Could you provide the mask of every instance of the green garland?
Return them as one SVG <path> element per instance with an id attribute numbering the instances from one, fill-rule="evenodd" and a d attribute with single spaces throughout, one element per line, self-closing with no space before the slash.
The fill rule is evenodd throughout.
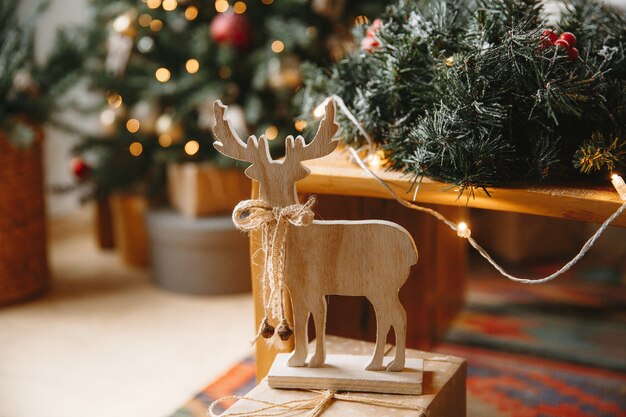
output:
<path id="1" fill-rule="evenodd" d="M 338 94 L 365 128 L 388 153 L 390 167 L 404 171 L 417 179 L 425 176 L 457 185 L 464 191 L 521 182 L 577 177 L 577 172 L 603 173 L 626 168 L 626 138 L 623 131 L 626 121 L 626 22 L 624 16 L 593 2 L 579 1 L 568 2 L 557 24 L 547 24 L 542 1 L 529 0 L 427 1 L 401 0 L 389 8 L 382 17 L 383 25 L 368 35 L 359 30 L 360 38 L 374 37 L 378 46 L 354 52 L 339 62 L 328 73 L 314 66 L 307 66 L 305 87 L 301 96 L 303 117 L 311 118 L 312 111 L 326 95 Z M 576 50 L 553 45 L 543 32 L 550 29 L 557 33 L 572 32 L 577 37 Z M 357 147 L 364 143 L 357 130 L 345 118 L 342 124 L 346 140 Z"/>

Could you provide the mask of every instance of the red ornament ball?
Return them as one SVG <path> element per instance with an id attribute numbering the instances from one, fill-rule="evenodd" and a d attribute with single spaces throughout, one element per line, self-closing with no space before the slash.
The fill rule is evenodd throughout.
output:
<path id="1" fill-rule="evenodd" d="M 542 34 L 542 46 L 547 47 L 554 45 L 558 37 L 556 33 L 554 31 L 550 30 L 544 30 Z"/>
<path id="2" fill-rule="evenodd" d="M 91 167 L 80 157 L 74 157 L 70 162 L 70 169 L 73 175 L 79 180 L 83 180 L 89 175 L 91 171 Z"/>
<path id="3" fill-rule="evenodd" d="M 380 47 L 380 44 L 378 40 L 372 37 L 364 37 L 361 41 L 361 49 L 366 52 L 371 53 L 373 52 Z"/>
<path id="4" fill-rule="evenodd" d="M 578 60 L 579 56 L 579 52 L 577 48 L 573 47 L 569 49 L 568 54 L 569 59 L 573 62 L 574 61 Z"/>
<path id="5" fill-rule="evenodd" d="M 562 39 L 558 39 L 554 44 L 556 46 L 565 49 L 570 49 L 570 45 L 566 40 Z"/>
<path id="6" fill-rule="evenodd" d="M 371 26 L 367 29 L 366 34 L 366 36 L 371 37 L 372 37 L 377 34 L 382 27 L 383 23 L 381 19 L 378 18 L 373 21 Z"/>
<path id="7" fill-rule="evenodd" d="M 236 14 L 232 13 L 221 13 L 215 16 L 210 25 L 210 33 L 213 40 L 219 44 L 229 45 L 239 49 L 244 49 L 249 46 L 252 39 L 252 26 L 246 17 L 240 14 Z"/>
<path id="8" fill-rule="evenodd" d="M 563 32 L 559 37 L 560 40 L 563 40 L 567 42 L 570 47 L 572 47 L 576 46 L 577 41 L 576 37 L 573 33 L 569 32 Z"/>

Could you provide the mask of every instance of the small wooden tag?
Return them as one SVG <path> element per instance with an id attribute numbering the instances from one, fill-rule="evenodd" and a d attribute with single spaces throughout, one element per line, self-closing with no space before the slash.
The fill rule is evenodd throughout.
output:
<path id="1" fill-rule="evenodd" d="M 400 372 L 380 371 L 370 371 L 363 369 L 370 359 L 370 356 L 362 356 L 337 354 L 327 355 L 325 365 L 320 368 L 296 367 L 288 367 L 287 362 L 290 354 L 282 353 L 277 355 L 267 377 L 268 384 L 271 388 L 292 389 L 314 389 L 318 390 L 331 389 L 339 391 L 416 395 L 422 395 L 423 367 L 423 359 L 407 358 L 404 370 Z"/>

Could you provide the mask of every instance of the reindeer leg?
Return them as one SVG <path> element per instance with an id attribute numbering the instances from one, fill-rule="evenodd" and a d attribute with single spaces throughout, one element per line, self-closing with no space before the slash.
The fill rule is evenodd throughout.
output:
<path id="1" fill-rule="evenodd" d="M 396 342 L 396 351 L 394 360 L 386 367 L 387 371 L 402 371 L 405 366 L 405 356 L 406 334 L 406 312 L 399 299 L 396 297 L 393 306 L 392 318 L 394 331 Z"/>
<path id="2" fill-rule="evenodd" d="M 327 301 L 325 296 L 321 296 L 321 300 L 312 310 L 315 327 L 316 339 L 316 344 L 315 353 L 309 362 L 308 366 L 312 368 L 321 367 L 324 365 L 326 356 L 325 351 L 325 329 L 327 309 Z"/>
<path id="3" fill-rule="evenodd" d="M 293 367 L 302 367 L 306 365 L 308 339 L 307 324 L 309 315 L 309 311 L 305 304 L 300 300 L 295 300 L 292 304 L 294 323 L 294 332 L 295 344 L 294 351 L 288 362 L 288 366 Z"/>
<path id="4" fill-rule="evenodd" d="M 387 316 L 389 310 L 387 306 L 375 305 L 374 306 L 377 324 L 377 330 L 376 345 L 374 353 L 370 362 L 365 369 L 372 371 L 379 371 L 383 369 L 384 349 L 387 337 L 390 327 L 390 323 Z"/>

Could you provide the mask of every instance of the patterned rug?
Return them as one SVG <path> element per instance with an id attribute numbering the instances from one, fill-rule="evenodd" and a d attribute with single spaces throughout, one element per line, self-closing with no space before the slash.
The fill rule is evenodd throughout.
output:
<path id="1" fill-rule="evenodd" d="M 480 279 L 471 280 L 465 308 L 446 335 L 446 342 L 462 345 L 472 346 L 569 362 L 622 372 L 626 372 L 626 286 L 620 283 L 599 282 L 597 270 L 583 270 L 577 273 L 569 273 L 553 282 L 540 285 L 520 285 L 501 278 L 486 270 L 480 274 Z M 534 268 L 538 275 L 547 275 L 557 269 L 554 265 Z"/>
<path id="2" fill-rule="evenodd" d="M 466 358 L 468 362 L 468 417 L 626 417 L 626 290 L 624 285 L 595 271 L 570 272 L 555 282 L 538 286 L 525 286 L 509 282 L 485 269 L 478 272 L 479 279 L 470 279 L 466 307 L 447 334 L 445 342 L 436 351 Z M 247 393 L 255 385 L 254 362 L 249 359 L 237 365 L 178 410 L 172 417 L 204 417 L 209 404 L 215 399 L 230 395 Z M 551 265 L 534 268 L 537 275 L 546 275 L 557 269 Z"/>

